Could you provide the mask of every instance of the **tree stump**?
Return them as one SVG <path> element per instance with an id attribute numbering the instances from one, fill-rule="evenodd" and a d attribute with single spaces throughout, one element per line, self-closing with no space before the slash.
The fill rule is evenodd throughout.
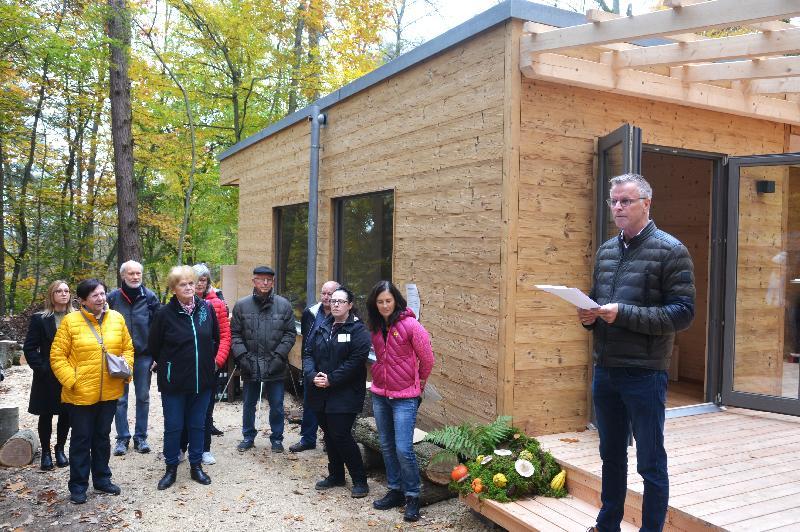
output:
<path id="1" fill-rule="evenodd" d="M 12 467 L 20 467 L 32 463 L 34 457 L 39 448 L 39 440 L 35 431 L 28 429 L 24 429 L 19 431 L 6 441 L 0 448 L 0 465 Z"/>
<path id="2" fill-rule="evenodd" d="M 453 465 L 448 464 L 456 458 L 450 458 L 451 453 L 432 443 L 423 441 L 413 445 L 423 483 L 420 499 L 421 505 L 425 506 L 456 496 L 446 487 L 450 479 L 449 475 Z M 374 451 L 380 456 L 380 443 L 376 425 L 373 417 L 357 419 L 354 428 L 354 436 L 357 442 Z M 446 470 L 446 475 L 442 475 L 442 470 Z"/>
<path id="3" fill-rule="evenodd" d="M 16 353 L 19 349 L 19 346 L 17 342 L 12 340 L 0 340 L 0 368 L 7 369 L 13 365 Z"/>
<path id="4" fill-rule="evenodd" d="M 19 418 L 18 407 L 15 406 L 11 407 L 0 406 L 0 446 L 4 443 L 12 436 L 19 431 Z"/>

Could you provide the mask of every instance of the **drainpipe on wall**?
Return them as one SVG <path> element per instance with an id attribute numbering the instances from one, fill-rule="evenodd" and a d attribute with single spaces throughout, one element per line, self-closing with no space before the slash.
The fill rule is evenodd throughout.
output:
<path id="1" fill-rule="evenodd" d="M 320 127 L 326 123 L 326 115 L 320 112 L 320 107 L 313 105 L 309 118 L 311 125 L 310 156 L 309 194 L 308 225 L 307 289 L 307 305 L 311 305 L 316 300 L 317 286 L 316 288 L 317 243 L 319 206 L 318 197 L 319 171 Z"/>

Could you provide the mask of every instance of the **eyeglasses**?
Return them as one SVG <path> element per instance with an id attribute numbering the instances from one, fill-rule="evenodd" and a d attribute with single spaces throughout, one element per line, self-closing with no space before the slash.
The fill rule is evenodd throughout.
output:
<path id="1" fill-rule="evenodd" d="M 269 284 L 274 282 L 274 277 L 269 277 L 271 278 L 252 278 L 255 283 L 265 284 Z"/>
<path id="2" fill-rule="evenodd" d="M 605 200 L 608 206 L 612 208 L 618 203 L 622 208 L 626 208 L 635 202 L 644 199 L 648 199 L 645 197 L 640 197 L 638 198 L 611 199 L 611 198 Z"/>
<path id="3" fill-rule="evenodd" d="M 342 305 L 347 304 L 350 302 L 346 300 L 336 299 L 331 299 L 330 302 L 331 306 L 338 305 Z"/>

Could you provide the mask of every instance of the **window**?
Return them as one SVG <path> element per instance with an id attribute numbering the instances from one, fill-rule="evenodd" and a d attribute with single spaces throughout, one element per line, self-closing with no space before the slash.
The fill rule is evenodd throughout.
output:
<path id="1" fill-rule="evenodd" d="M 365 303 L 367 295 L 376 282 L 383 279 L 392 280 L 393 219 L 394 199 L 392 190 L 375 193 L 338 199 L 335 204 L 336 220 L 336 266 L 335 277 L 337 281 L 351 289 L 355 294 L 357 307 L 361 316 L 365 316 Z"/>
<path id="2" fill-rule="evenodd" d="M 274 214 L 276 233 L 276 269 L 276 292 L 289 300 L 292 305 L 296 319 L 300 320 L 303 311 L 306 306 L 306 288 L 308 244 L 308 203 L 274 208 Z"/>

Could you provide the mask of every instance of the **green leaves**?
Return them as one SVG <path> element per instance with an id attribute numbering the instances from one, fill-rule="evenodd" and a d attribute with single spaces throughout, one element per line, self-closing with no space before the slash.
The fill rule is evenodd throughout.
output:
<path id="1" fill-rule="evenodd" d="M 499 443 L 508 439 L 512 434 L 514 430 L 511 426 L 511 416 L 501 416 L 489 425 L 477 425 L 466 423 L 456 426 L 446 426 L 440 429 L 428 433 L 425 439 L 457 454 L 464 459 L 472 459 L 481 454 L 491 454 Z"/>

